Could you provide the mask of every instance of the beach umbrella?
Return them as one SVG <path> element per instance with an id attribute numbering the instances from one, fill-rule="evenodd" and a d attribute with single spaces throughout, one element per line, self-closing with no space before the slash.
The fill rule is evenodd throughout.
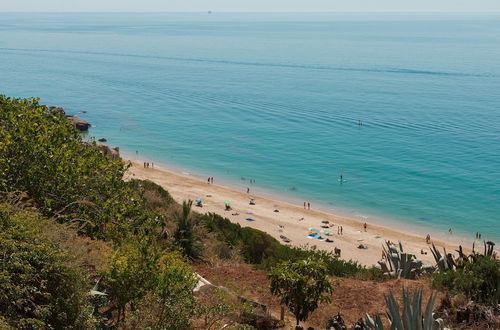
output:
<path id="1" fill-rule="evenodd" d="M 324 220 L 323 219 L 322 223 L 328 224 L 329 222 L 330 221 Z"/>
<path id="2" fill-rule="evenodd" d="M 195 202 L 202 202 L 202 199 L 196 199 Z"/>
<path id="3" fill-rule="evenodd" d="M 230 205 L 232 203 L 228 202 L 223 203 L 226 205 Z"/>

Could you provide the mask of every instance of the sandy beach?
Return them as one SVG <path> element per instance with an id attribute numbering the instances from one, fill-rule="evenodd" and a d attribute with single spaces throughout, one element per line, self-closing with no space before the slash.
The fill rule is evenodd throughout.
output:
<path id="1" fill-rule="evenodd" d="M 125 177 L 150 180 L 166 188 L 176 201 L 180 203 L 188 199 L 194 200 L 203 199 L 203 207 L 193 207 L 195 211 L 202 213 L 211 212 L 221 215 L 242 226 L 249 226 L 266 232 L 285 244 L 282 235 L 290 240 L 290 244 L 295 246 L 314 245 L 321 249 L 333 251 L 335 247 L 341 249 L 341 258 L 355 260 L 364 265 L 374 265 L 381 257 L 382 245 L 386 239 L 395 242 L 401 241 L 405 250 L 414 254 L 426 264 L 433 264 L 434 260 L 424 236 L 416 235 L 376 224 L 368 223 L 366 233 L 363 227 L 363 223 L 357 220 L 321 211 L 305 209 L 303 205 L 297 205 L 262 197 L 215 184 L 208 184 L 206 180 L 202 180 L 194 175 L 184 175 L 171 170 L 146 168 L 141 164 L 133 162 Z M 449 241 L 432 239 L 435 245 L 440 248 L 444 246 L 449 251 L 455 250 L 459 245 L 465 242 L 458 237 L 450 237 Z M 325 239 L 321 240 L 308 237 L 311 228 L 315 230 L 324 230 L 320 235 Z M 224 202 L 230 202 L 232 210 L 226 211 Z M 343 226 L 343 235 L 338 235 L 338 226 Z M 250 198 L 255 198 L 255 205 L 250 205 Z M 365 245 L 366 249 L 358 249 L 359 244 Z M 428 254 L 421 255 L 421 248 Z M 326 237 L 334 242 L 325 242 Z M 333 233 L 328 237 L 324 232 Z M 248 217 L 255 221 L 247 221 Z"/>

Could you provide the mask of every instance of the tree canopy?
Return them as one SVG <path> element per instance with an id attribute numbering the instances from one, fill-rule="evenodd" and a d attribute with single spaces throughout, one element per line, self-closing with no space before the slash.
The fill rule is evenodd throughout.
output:
<path id="1" fill-rule="evenodd" d="M 317 309 L 321 302 L 330 302 L 333 289 L 328 279 L 328 272 L 326 264 L 318 259 L 308 258 L 301 260 L 284 262 L 271 269 L 269 274 L 270 282 L 270 291 L 280 299 L 281 304 L 286 305 L 296 318 L 297 326 L 300 321 L 306 321 L 311 312 Z"/>

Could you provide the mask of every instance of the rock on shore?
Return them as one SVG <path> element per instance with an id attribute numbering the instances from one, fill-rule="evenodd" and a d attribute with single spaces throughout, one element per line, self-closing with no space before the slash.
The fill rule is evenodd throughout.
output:
<path id="1" fill-rule="evenodd" d="M 66 118 L 70 120 L 71 122 L 75 127 L 77 129 L 80 131 L 88 131 L 89 127 L 93 126 L 92 125 L 86 121 L 75 115 L 67 115 L 64 109 L 61 107 L 49 106 L 51 107 L 48 107 L 51 112 L 55 113 L 59 113 L 64 114 Z M 84 114 L 87 111 L 83 111 Z"/>
<path id="2" fill-rule="evenodd" d="M 87 131 L 90 126 L 91 128 L 91 124 L 80 118 L 76 116 L 72 116 L 66 115 L 66 116 L 71 122 L 75 127 L 77 129 L 80 131 Z"/>
<path id="3" fill-rule="evenodd" d="M 111 157 L 115 159 L 120 158 L 119 147 L 115 147 L 113 148 L 103 144 L 97 143 L 97 146 L 102 150 L 104 154 Z"/>

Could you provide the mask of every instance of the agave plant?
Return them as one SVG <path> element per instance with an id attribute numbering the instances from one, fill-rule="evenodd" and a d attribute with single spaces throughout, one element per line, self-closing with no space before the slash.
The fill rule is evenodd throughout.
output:
<path id="1" fill-rule="evenodd" d="M 434 315 L 432 312 L 436 296 L 434 293 L 430 295 L 425 311 L 422 307 L 422 289 L 417 289 L 413 294 L 412 300 L 410 298 L 410 294 L 403 289 L 403 310 L 401 315 L 399 305 L 397 302 L 392 293 L 385 297 L 385 301 L 388 308 L 387 314 L 389 321 L 391 330 L 433 330 L 444 329 L 444 323 L 442 319 L 434 319 Z M 374 320 L 370 315 L 366 314 L 365 326 L 369 329 L 385 330 L 381 317 L 377 315 Z"/>
<path id="2" fill-rule="evenodd" d="M 446 252 L 446 248 L 442 248 L 444 249 L 444 255 L 441 255 L 441 254 L 437 248 L 435 246 L 433 242 L 432 244 L 431 251 L 433 255 L 437 265 L 438 269 L 442 272 L 444 272 L 451 269 L 456 269 L 457 265 L 457 264 L 454 260 L 452 254 Z M 462 251 L 461 245 L 460 247 L 460 251 Z"/>
<path id="3" fill-rule="evenodd" d="M 455 260 L 451 253 L 447 253 L 445 248 L 443 247 L 444 255 L 441 254 L 434 244 L 432 244 L 431 251 L 433 255 L 436 262 L 438 268 L 441 272 L 445 272 L 449 270 L 453 270 L 462 269 L 466 266 L 466 264 L 471 262 L 474 263 L 481 254 L 475 250 L 475 243 L 473 243 L 472 249 L 472 253 L 468 256 L 464 253 L 461 244 L 456 252 L 458 253 L 458 257 Z M 482 255 L 489 257 L 493 257 L 494 253 L 495 242 L 489 241 L 484 243 L 484 252 Z"/>
<path id="4" fill-rule="evenodd" d="M 380 261 L 378 262 L 386 276 L 397 278 L 414 279 L 423 272 L 422 263 L 420 260 L 416 259 L 415 255 L 404 252 L 401 242 L 399 242 L 399 248 L 393 243 L 385 241 L 387 248 L 383 245 L 383 250 L 386 257 L 384 261 Z"/>

